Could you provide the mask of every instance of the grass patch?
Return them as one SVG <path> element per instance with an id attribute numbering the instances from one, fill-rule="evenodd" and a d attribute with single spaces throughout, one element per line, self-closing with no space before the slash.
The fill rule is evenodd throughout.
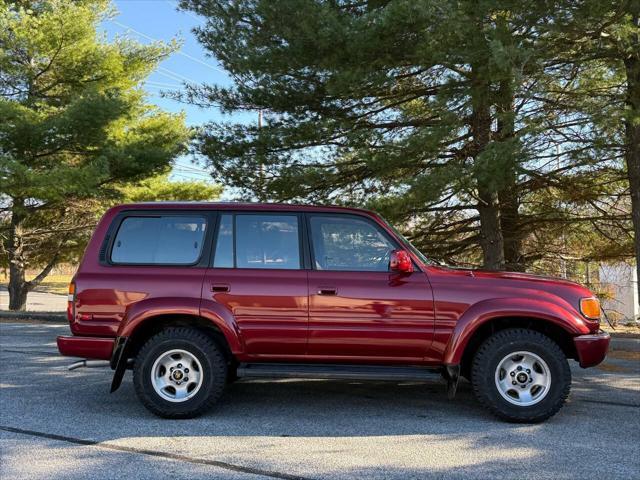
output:
<path id="1" fill-rule="evenodd" d="M 609 363 L 604 363 L 594 367 L 602 371 L 615 373 L 624 372 L 630 372 L 631 370 L 625 367 Z"/>
<path id="2" fill-rule="evenodd" d="M 605 320 L 601 320 L 600 327 L 603 330 L 611 334 L 621 333 L 630 334 L 640 334 L 640 324 L 636 322 L 621 324 L 616 325 L 614 330 Z"/>
<path id="3" fill-rule="evenodd" d="M 67 294 L 69 282 L 71 281 L 72 275 L 56 274 L 51 274 L 45 278 L 41 284 L 36 287 L 33 291 L 60 294 Z M 31 280 L 34 276 L 27 277 L 27 280 Z"/>
<path id="4" fill-rule="evenodd" d="M 50 274 L 43 280 L 43 282 L 31 291 L 39 292 L 59 294 L 67 295 L 68 291 L 68 286 L 73 274 Z M 7 275 L 0 274 L 0 284 L 6 287 L 9 280 Z M 37 274 L 27 272 L 26 279 L 28 281 L 32 280 Z"/>
<path id="5" fill-rule="evenodd" d="M 69 290 L 69 283 L 73 275 L 55 274 L 56 273 L 49 275 L 42 281 L 43 282 L 31 291 L 35 292 L 54 293 L 58 293 L 65 296 Z M 27 280 L 33 280 L 36 274 L 27 275 Z M 2 283 L 7 284 L 10 280 L 6 277 Z"/>

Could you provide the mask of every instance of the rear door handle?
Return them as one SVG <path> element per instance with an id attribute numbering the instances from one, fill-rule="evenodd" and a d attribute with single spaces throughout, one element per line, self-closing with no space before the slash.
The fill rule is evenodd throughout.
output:
<path id="1" fill-rule="evenodd" d="M 214 292 L 229 292 L 230 288 L 228 284 L 212 284 L 211 287 L 211 291 Z"/>
<path id="2" fill-rule="evenodd" d="M 337 288 L 335 287 L 319 287 L 318 290 L 318 295 L 324 295 L 328 296 L 333 295 L 337 295 Z"/>

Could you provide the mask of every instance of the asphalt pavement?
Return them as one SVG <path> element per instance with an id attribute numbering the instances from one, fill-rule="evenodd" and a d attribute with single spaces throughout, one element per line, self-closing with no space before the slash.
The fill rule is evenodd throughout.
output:
<path id="1" fill-rule="evenodd" d="M 0 333 L 0 479 L 163 478 L 300 479 L 407 479 L 412 478 L 501 479 L 623 479 L 640 478 L 640 339 L 616 339 L 609 359 L 601 367 L 584 370 L 572 362 L 574 381 L 569 403 L 553 418 L 540 425 L 516 425 L 500 422 L 476 404 L 467 383 L 462 384 L 455 400 L 447 401 L 444 383 L 400 383 L 294 380 L 241 380 L 230 386 L 218 408 L 199 419 L 176 421 L 158 419 L 144 409 L 135 396 L 129 372 L 119 391 L 109 395 L 111 372 L 108 368 L 67 371 L 65 367 L 74 360 L 58 356 L 54 336 L 68 332 L 66 325 L 1 322 Z"/>

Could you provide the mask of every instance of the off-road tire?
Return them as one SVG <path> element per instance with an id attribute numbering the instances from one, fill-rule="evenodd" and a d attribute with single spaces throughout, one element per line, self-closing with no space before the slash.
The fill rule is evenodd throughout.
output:
<path id="1" fill-rule="evenodd" d="M 523 328 L 499 330 L 483 342 L 474 356 L 471 367 L 471 381 L 474 393 L 480 403 L 501 419 L 511 422 L 520 423 L 536 423 L 541 422 L 555 415 L 564 404 L 570 392 L 571 382 L 571 371 L 564 353 L 555 341 L 540 332 Z M 548 366 L 551 374 L 551 382 L 548 393 L 536 404 L 529 406 L 520 406 L 512 404 L 503 398 L 496 385 L 495 374 L 499 362 L 510 353 L 520 351 L 525 351 L 534 353 L 544 360 Z"/>
<path id="2" fill-rule="evenodd" d="M 193 418 L 203 414 L 212 408 L 222 395 L 226 383 L 227 373 L 227 363 L 216 342 L 208 335 L 198 330 L 186 327 L 172 327 L 165 329 L 148 339 L 139 352 L 134 362 L 133 377 L 136 394 L 144 406 L 153 413 L 163 418 L 182 419 Z M 185 401 L 177 403 L 166 400 L 159 395 L 153 387 L 151 379 L 151 370 L 155 361 L 164 353 L 174 349 L 184 350 L 196 356 L 202 367 L 203 381 L 199 391 L 191 398 Z"/>

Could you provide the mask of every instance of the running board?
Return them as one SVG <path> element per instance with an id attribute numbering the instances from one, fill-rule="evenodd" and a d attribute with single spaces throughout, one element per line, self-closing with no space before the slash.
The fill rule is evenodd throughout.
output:
<path id="1" fill-rule="evenodd" d="M 392 366 L 362 365 L 326 364 L 297 364 L 275 363 L 248 363 L 237 366 L 237 377 L 284 378 L 329 379 L 343 379 L 389 381 L 435 381 L 443 379 L 439 370 L 422 367 Z"/>

